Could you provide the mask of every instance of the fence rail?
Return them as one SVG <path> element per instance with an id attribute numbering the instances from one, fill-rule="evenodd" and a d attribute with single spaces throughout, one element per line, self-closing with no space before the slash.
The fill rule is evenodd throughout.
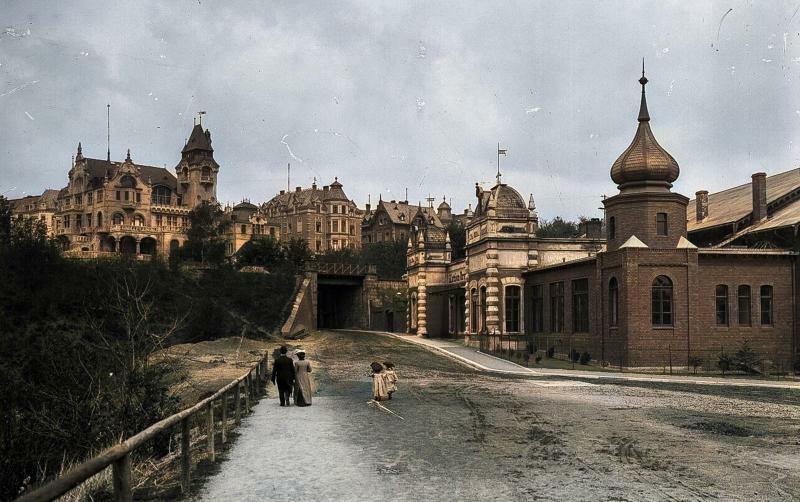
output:
<path id="1" fill-rule="evenodd" d="M 234 415 L 235 424 L 239 425 L 243 412 L 248 414 L 256 397 L 262 392 L 267 370 L 267 354 L 245 374 L 226 385 L 211 396 L 186 409 L 156 423 L 124 441 L 105 450 L 89 460 L 73 468 L 63 475 L 18 498 L 16 502 L 28 502 L 49 501 L 61 496 L 80 485 L 112 464 L 114 501 L 132 501 L 132 484 L 131 453 L 155 437 L 180 423 L 181 447 L 181 491 L 188 494 L 191 484 L 191 471 L 192 463 L 190 447 L 191 418 L 196 415 L 205 412 L 208 456 L 211 462 L 215 462 L 215 444 L 216 428 L 214 416 L 214 409 L 217 402 L 221 405 L 221 440 L 223 444 L 227 442 L 229 396 L 233 393 Z M 242 407 L 242 396 L 244 400 L 244 411 Z"/>
<path id="2" fill-rule="evenodd" d="M 376 269 L 374 265 L 368 265 L 348 263 L 309 262 L 309 268 L 323 274 L 353 276 L 362 276 L 369 273 L 374 274 Z"/>

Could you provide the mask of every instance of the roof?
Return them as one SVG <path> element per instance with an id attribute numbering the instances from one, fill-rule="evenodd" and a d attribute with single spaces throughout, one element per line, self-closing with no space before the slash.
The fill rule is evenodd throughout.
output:
<path id="1" fill-rule="evenodd" d="M 86 169 L 90 176 L 90 186 L 95 187 L 101 186 L 106 175 L 111 178 L 122 163 L 112 161 L 110 164 L 107 160 L 101 159 L 84 158 Z M 177 189 L 177 179 L 167 168 L 135 164 L 133 165 L 138 168 L 142 179 L 149 182 L 154 185 L 163 185 L 168 187 L 174 191 Z"/>
<path id="2" fill-rule="evenodd" d="M 726 190 L 708 195 L 708 216 L 700 222 L 696 221 L 696 199 L 691 200 L 687 208 L 687 230 L 691 232 L 733 223 L 751 214 L 752 210 L 752 183 L 747 183 Z M 766 177 L 767 197 L 767 205 L 800 187 L 800 168 L 790 170 Z M 794 203 L 773 213 L 770 218 L 747 229 L 756 232 L 756 228 L 767 229 L 794 223 L 800 220 L 800 208 Z"/>
<path id="3" fill-rule="evenodd" d="M 200 124 L 195 124 L 188 140 L 181 153 L 184 153 L 195 150 L 213 151 L 211 145 L 210 130 L 204 130 Z"/>
<path id="4" fill-rule="evenodd" d="M 642 93 L 640 109 L 638 120 L 639 124 L 635 135 L 630 145 L 614 162 L 611 169 L 611 179 L 621 187 L 626 185 L 652 183 L 665 183 L 670 184 L 678 178 L 680 170 L 677 162 L 656 140 L 649 125 L 650 118 L 646 103 L 645 86 L 648 81 L 644 76 L 644 70 L 639 81 L 642 86 Z"/>
<path id="5" fill-rule="evenodd" d="M 644 243 L 637 237 L 633 234 L 629 239 L 624 242 L 619 248 L 648 248 L 648 246 Z"/>
<path id="6" fill-rule="evenodd" d="M 495 215 L 499 217 L 522 218 L 526 218 L 530 215 L 523 197 L 513 188 L 506 184 L 498 183 L 488 191 L 480 191 L 478 197 L 478 201 L 474 216 L 477 217 L 486 214 L 491 207 L 495 208 Z"/>
<path id="7" fill-rule="evenodd" d="M 421 212 L 425 217 L 428 224 L 440 227 L 444 226 L 439 218 L 437 213 L 430 207 L 409 204 L 404 201 L 391 201 L 389 202 L 381 200 L 372 216 L 371 220 L 381 208 L 385 211 L 391 223 L 395 224 L 410 225 L 415 216 Z"/>
<path id="8" fill-rule="evenodd" d="M 341 201 L 350 202 L 342 188 L 343 185 L 336 180 L 326 189 L 318 189 L 316 183 L 310 188 L 286 192 L 277 195 L 264 204 L 265 208 L 280 208 L 282 207 L 287 208 L 298 207 L 296 208 L 310 207 L 316 204 L 326 201 Z"/>

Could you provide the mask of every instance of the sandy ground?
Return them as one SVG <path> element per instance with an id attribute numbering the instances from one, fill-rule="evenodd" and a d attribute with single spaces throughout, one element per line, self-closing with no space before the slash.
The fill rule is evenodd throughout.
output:
<path id="1" fill-rule="evenodd" d="M 599 384 L 563 378 L 521 379 L 482 375 L 438 355 L 395 339 L 360 333 L 322 332 L 302 341 L 316 369 L 318 394 L 311 408 L 280 408 L 274 398 L 261 401 L 245 422 L 219 471 L 208 479 L 197 498 L 204 500 L 476 500 L 800 500 L 800 393 L 792 390 L 645 384 Z M 387 406 L 404 420 L 365 404 L 370 396 L 369 361 L 388 359 L 396 363 L 401 380 L 399 392 Z"/>

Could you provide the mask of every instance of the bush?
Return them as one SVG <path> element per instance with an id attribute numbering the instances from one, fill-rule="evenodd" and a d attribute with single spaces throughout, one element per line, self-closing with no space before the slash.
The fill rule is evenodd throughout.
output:
<path id="1" fill-rule="evenodd" d="M 723 353 L 719 355 L 717 363 L 717 367 L 722 371 L 723 375 L 728 371 L 734 366 L 734 362 L 733 358 L 729 355 Z"/>
<path id="2" fill-rule="evenodd" d="M 579 361 L 581 365 L 588 365 L 591 359 L 591 355 L 588 351 L 584 351 L 580 356 L 580 361 Z"/>
<path id="3" fill-rule="evenodd" d="M 547 358 L 553 358 L 554 356 L 555 348 L 553 347 L 549 347 L 546 352 Z"/>
<path id="4" fill-rule="evenodd" d="M 704 361 L 703 360 L 703 359 L 696 356 L 690 356 L 688 359 L 688 366 L 693 368 L 694 374 L 698 374 L 697 373 L 698 368 L 702 366 Z"/>
<path id="5" fill-rule="evenodd" d="M 570 359 L 573 363 L 579 361 L 581 356 L 579 352 L 577 350 L 573 349 L 572 350 L 570 354 Z"/>
<path id="6" fill-rule="evenodd" d="M 757 368 L 761 356 L 750 347 L 748 340 L 745 340 L 737 352 L 735 353 L 733 361 L 737 369 L 746 373 L 751 374 L 757 373 L 756 366 Z"/>

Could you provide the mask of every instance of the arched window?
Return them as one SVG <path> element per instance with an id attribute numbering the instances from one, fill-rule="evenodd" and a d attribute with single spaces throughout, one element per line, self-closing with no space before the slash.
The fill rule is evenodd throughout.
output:
<path id="1" fill-rule="evenodd" d="M 121 178 L 120 182 L 120 186 L 122 187 L 129 188 L 134 188 L 136 185 L 134 178 L 128 175 L 126 175 Z"/>
<path id="2" fill-rule="evenodd" d="M 664 236 L 668 235 L 668 231 L 667 214 L 665 213 L 657 213 L 656 218 L 656 223 L 657 235 Z"/>
<path id="3" fill-rule="evenodd" d="M 619 291 L 618 282 L 616 277 L 612 277 L 609 282 L 609 293 L 608 297 L 609 305 L 609 326 L 618 326 Z"/>
<path id="4" fill-rule="evenodd" d="M 486 327 L 487 311 L 486 299 L 487 301 L 486 287 L 482 286 L 480 289 L 480 325 L 481 331 L 489 329 Z"/>
<path id="5" fill-rule="evenodd" d="M 521 290 L 519 286 L 513 285 L 505 287 L 505 328 L 506 332 L 520 332 L 520 320 Z"/>
<path id="6" fill-rule="evenodd" d="M 729 311 L 728 302 L 728 285 L 717 285 L 715 289 L 715 302 L 716 324 L 720 326 L 727 326 L 728 324 Z"/>
<path id="7" fill-rule="evenodd" d="M 97 225 L 98 227 L 102 227 L 103 225 L 103 216 L 102 212 L 98 212 L 96 218 Z"/>
<path id="8" fill-rule="evenodd" d="M 211 174 L 211 172 L 210 168 L 206 167 L 203 167 L 202 169 L 201 176 L 204 178 L 210 178 Z"/>
<path id="9" fill-rule="evenodd" d="M 124 217 L 122 213 L 115 213 L 112 218 L 112 221 L 114 225 L 120 225 L 124 224 Z"/>
<path id="10" fill-rule="evenodd" d="M 608 227 L 608 238 L 610 239 L 614 239 L 615 237 L 615 216 L 614 218 L 613 216 L 609 218 Z"/>
<path id="11" fill-rule="evenodd" d="M 655 326 L 671 326 L 673 322 L 672 297 L 673 289 L 671 280 L 665 276 L 659 276 L 653 281 L 651 298 L 652 300 L 652 324 Z"/>
<path id="12" fill-rule="evenodd" d="M 761 322 L 762 325 L 772 325 L 774 321 L 773 318 L 773 287 L 769 285 L 762 285 L 760 289 Z"/>
<path id="13" fill-rule="evenodd" d="M 751 289 L 749 285 L 740 285 L 737 292 L 738 300 L 738 324 L 742 326 L 751 326 Z"/>
<path id="14" fill-rule="evenodd" d="M 142 215 L 138 214 L 134 216 L 133 222 L 134 226 L 144 226 L 144 218 Z"/>
<path id="15" fill-rule="evenodd" d="M 159 205 L 169 205 L 171 201 L 171 190 L 167 187 L 160 185 L 154 187 L 152 195 L 152 204 Z"/>
<path id="16" fill-rule="evenodd" d="M 478 296 L 477 289 L 473 288 L 471 291 L 471 297 L 470 312 L 471 316 L 470 325 L 470 329 L 472 333 L 478 333 L 478 310 L 479 306 L 478 301 Z"/>

